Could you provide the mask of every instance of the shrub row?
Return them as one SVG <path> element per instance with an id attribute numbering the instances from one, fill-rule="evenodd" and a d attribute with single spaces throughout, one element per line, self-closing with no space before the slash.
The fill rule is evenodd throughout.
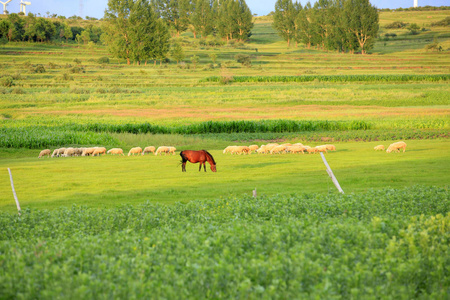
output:
<path id="1" fill-rule="evenodd" d="M 368 129 L 372 126 L 364 121 L 305 121 L 283 120 L 241 121 L 209 121 L 200 123 L 175 127 L 170 127 L 157 125 L 153 125 L 148 123 L 132 124 L 101 124 L 97 123 L 82 125 L 72 125 L 72 129 L 100 132 L 130 133 L 139 134 L 137 133 L 180 134 L 197 134 L 220 133 L 267 132 L 273 132 L 277 133 L 306 131 L 341 130 L 364 130 Z"/>
<path id="2" fill-rule="evenodd" d="M 383 82 L 426 81 L 445 81 L 450 80 L 450 74 L 428 75 L 411 75 L 401 74 L 399 75 L 313 75 L 291 76 L 233 76 L 231 81 L 240 83 L 247 82 L 309 82 L 313 81 L 328 82 Z M 222 82 L 222 76 L 211 76 L 203 79 L 199 82 Z"/>
<path id="3" fill-rule="evenodd" d="M 82 132 L 74 130 L 57 128 L 57 127 L 37 127 L 13 128 L 0 128 L 0 147 L 13 148 L 29 148 L 31 149 L 74 144 L 79 145 L 113 145 L 119 142 L 106 133 Z"/>

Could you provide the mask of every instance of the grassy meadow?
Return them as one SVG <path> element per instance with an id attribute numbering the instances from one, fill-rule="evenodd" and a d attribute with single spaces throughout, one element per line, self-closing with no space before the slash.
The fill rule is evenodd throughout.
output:
<path id="1" fill-rule="evenodd" d="M 269 194 L 313 192 L 328 193 L 333 190 L 318 156 L 224 156 L 220 150 L 229 145 L 263 144 L 270 141 L 293 142 L 316 145 L 329 141 L 339 143 L 337 152 L 328 154 L 345 190 L 353 192 L 389 185 L 398 187 L 415 184 L 446 185 L 449 178 L 443 171 L 448 165 L 449 96 L 448 76 L 450 68 L 447 45 L 450 33 L 445 27 L 430 27 L 431 23 L 448 16 L 448 11 L 427 12 L 382 12 L 380 18 L 380 37 L 370 55 L 355 55 L 306 49 L 303 45 L 288 47 L 276 34 L 267 18 L 257 18 L 250 41 L 244 44 L 234 43 L 218 47 L 213 40 L 196 40 L 188 33 L 177 39 L 183 44 L 186 58 L 181 64 L 153 62 L 129 65 L 112 57 L 107 64 L 101 59 L 109 56 L 106 47 L 66 44 L 9 43 L 0 48 L 1 75 L 13 78 L 13 85 L 0 87 L 1 145 L 0 164 L 13 170 L 19 195 L 24 206 L 50 208 L 73 203 L 108 206 L 124 203 L 139 203 L 146 200 L 168 203 L 246 194 L 256 187 L 261 186 L 260 192 Z M 123 147 L 125 152 L 133 146 L 172 145 L 180 150 L 205 148 L 214 152 L 220 171 L 216 174 L 197 174 L 193 165 L 189 174 L 179 174 L 178 157 L 154 157 L 124 158 L 114 157 L 35 160 L 39 151 L 46 148 L 94 146 Z M 283 123 L 290 122 L 336 122 L 338 130 L 319 128 L 315 124 L 299 131 L 271 129 L 267 132 L 248 132 L 244 129 L 220 129 L 221 122 L 260 122 L 264 120 Z M 397 37 L 384 40 L 386 24 L 407 19 L 427 29 L 411 36 L 406 29 L 395 30 Z M 399 154 L 372 153 L 373 146 L 382 142 L 385 146 L 398 139 L 408 140 L 408 152 Z M 8 176 L 4 171 L 0 205 L 6 209 L 14 208 L 9 191 Z M 425 45 L 436 37 L 444 47 L 444 52 L 425 51 Z M 252 67 L 241 66 L 234 58 L 237 53 L 251 55 Z M 192 130 L 210 121 L 218 129 L 211 133 Z M 281 76 L 310 76 L 307 82 L 286 82 Z M 365 124 L 360 128 L 341 129 L 341 124 Z M 194 54 L 201 58 L 196 66 L 189 60 Z M 158 129 L 141 132 L 144 123 Z M 417 163 L 417 173 L 403 169 Z M 252 79 L 268 77 L 278 80 L 260 82 Z M 443 166 L 438 170 L 427 168 L 426 164 Z M 248 76 L 246 80 L 237 82 L 238 76 Z M 213 188 L 201 186 L 205 179 Z M 444 79 L 433 80 L 431 76 L 443 76 Z M 46 72 L 36 71 L 41 64 Z M 400 80 L 406 74 L 410 79 Z"/>
<path id="2" fill-rule="evenodd" d="M 132 64 L 110 57 L 104 45 L 10 43 L 0 46 L 0 243 L 0 299 L 140 299 L 144 298 L 179 299 L 447 299 L 450 292 L 450 198 L 448 194 L 450 161 L 450 28 L 430 26 L 450 15 L 449 9 L 440 11 L 380 12 L 380 34 L 370 55 L 348 54 L 307 49 L 302 45 L 288 47 L 276 34 L 268 17 L 257 17 L 249 42 L 218 45 L 213 38 L 195 40 L 189 32 L 176 39 L 182 44 L 186 57 L 181 63 L 152 61 Z M 336 150 L 324 154 L 345 193 L 339 194 L 328 175 L 320 154 L 266 154 L 232 155 L 221 152 L 229 145 L 262 145 L 272 142 L 310 145 L 335 144 Z M 38 158 L 41 149 L 90 146 L 122 147 L 125 156 Z M 179 151 L 207 149 L 217 161 L 217 173 L 198 171 L 198 164 L 187 164 L 187 173 L 181 172 Z M 132 146 L 176 146 L 176 155 L 126 156 Z M 407 143 L 406 153 L 386 153 L 372 148 L 401 140 Z M 416 23 L 424 30 L 412 36 L 407 29 L 385 29 L 386 25 L 396 21 Z M 11 169 L 22 212 L 18 217 L 7 169 Z M 251 66 L 243 66 L 235 60 L 237 53 L 251 56 Z M 443 49 L 439 53 L 425 48 L 436 39 Z M 193 55 L 201 57 L 198 65 L 191 62 Z"/>

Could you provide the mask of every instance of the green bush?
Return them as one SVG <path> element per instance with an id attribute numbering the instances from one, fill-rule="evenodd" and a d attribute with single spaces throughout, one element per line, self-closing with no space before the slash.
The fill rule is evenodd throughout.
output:
<path id="1" fill-rule="evenodd" d="M 108 64 L 110 63 L 110 59 L 108 57 L 104 56 L 102 57 L 101 57 L 96 61 L 100 64 Z"/>
<path id="2" fill-rule="evenodd" d="M 10 76 L 5 76 L 1 78 L 0 79 L 0 85 L 4 87 L 10 87 L 14 86 L 14 81 L 12 77 Z"/>

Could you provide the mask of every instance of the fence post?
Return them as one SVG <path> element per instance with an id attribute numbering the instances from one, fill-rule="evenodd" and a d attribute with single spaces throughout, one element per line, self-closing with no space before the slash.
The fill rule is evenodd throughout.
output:
<path id="1" fill-rule="evenodd" d="M 325 157 L 321 151 L 320 154 L 325 165 L 327 169 L 328 170 L 326 170 L 329 176 L 331 177 L 332 181 L 340 193 L 344 194 L 344 192 L 340 186 L 337 180 L 328 164 L 325 158 Z"/>
<path id="2" fill-rule="evenodd" d="M 8 173 L 9 171 L 10 178 L 12 189 L 12 190 L 16 204 L 18 211 L 19 217 L 21 214 L 21 210 L 20 206 L 16 193 L 14 186 L 12 174 L 10 168 L 8 168 Z"/>

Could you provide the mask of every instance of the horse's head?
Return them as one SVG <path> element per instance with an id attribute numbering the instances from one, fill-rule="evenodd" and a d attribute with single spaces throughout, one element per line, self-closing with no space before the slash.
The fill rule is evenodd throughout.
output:
<path id="1" fill-rule="evenodd" d="M 216 165 L 215 164 L 211 164 L 210 167 L 213 172 L 216 172 Z"/>

